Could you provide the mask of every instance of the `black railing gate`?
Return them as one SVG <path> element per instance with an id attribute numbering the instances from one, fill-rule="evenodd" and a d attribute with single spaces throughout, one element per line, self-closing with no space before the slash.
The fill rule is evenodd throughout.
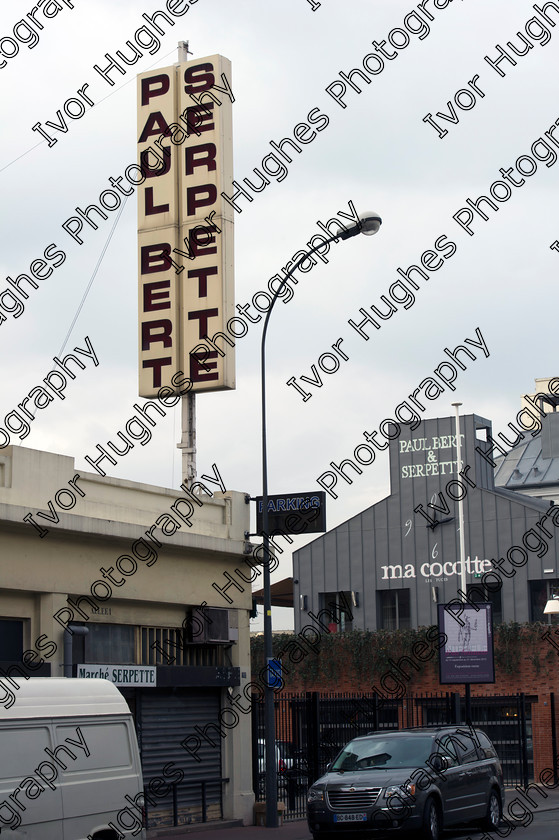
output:
<path id="1" fill-rule="evenodd" d="M 277 696 L 275 700 L 275 715 L 278 768 L 278 800 L 287 804 L 286 819 L 304 818 L 306 811 L 306 792 L 309 785 L 325 772 L 326 765 L 333 760 L 342 747 L 353 738 L 373 731 L 464 723 L 466 719 L 465 698 L 455 693 L 412 695 L 395 698 L 380 698 L 376 695 L 324 694 L 309 691 L 305 694 Z M 485 732 L 495 745 L 502 764 L 505 784 L 526 786 L 533 776 L 531 705 L 534 698 L 522 695 L 471 697 L 472 724 Z M 264 731 L 264 712 L 261 700 L 255 697 L 253 701 L 253 775 L 256 800 L 261 802 L 265 796 Z M 554 698 L 552 698 L 552 739 L 554 735 Z"/>

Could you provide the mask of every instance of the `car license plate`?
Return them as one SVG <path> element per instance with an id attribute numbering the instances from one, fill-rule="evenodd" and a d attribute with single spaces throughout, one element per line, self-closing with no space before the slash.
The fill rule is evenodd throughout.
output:
<path id="1" fill-rule="evenodd" d="M 366 813 L 349 813 L 345 814 L 334 814 L 333 818 L 334 822 L 345 822 L 366 821 L 367 817 Z"/>

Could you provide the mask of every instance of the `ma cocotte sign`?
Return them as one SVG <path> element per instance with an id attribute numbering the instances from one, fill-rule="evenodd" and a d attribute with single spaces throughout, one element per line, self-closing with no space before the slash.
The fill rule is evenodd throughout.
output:
<path id="1" fill-rule="evenodd" d="M 419 575 L 424 578 L 426 582 L 433 582 L 433 580 L 440 580 L 461 574 L 462 561 L 442 561 L 428 561 L 418 565 Z M 416 566 L 410 563 L 404 565 L 398 564 L 381 566 L 382 574 L 382 580 L 416 578 L 417 574 Z M 491 560 L 486 559 L 480 560 L 476 555 L 475 559 L 467 558 L 465 562 L 466 572 L 470 574 L 476 574 L 480 576 L 492 570 Z"/>
<path id="2" fill-rule="evenodd" d="M 190 379 L 192 391 L 211 391 L 235 388 L 234 351 L 231 339 L 225 340 L 227 320 L 234 315 L 233 286 L 233 209 L 222 197 L 221 192 L 232 193 L 232 120 L 231 67 L 228 59 L 215 55 L 138 75 L 138 179 L 143 177 L 138 186 L 139 294 L 139 394 L 145 397 L 156 396 L 163 385 L 183 394 L 185 383 Z M 203 340 L 206 335 L 218 341 L 211 350 Z"/>

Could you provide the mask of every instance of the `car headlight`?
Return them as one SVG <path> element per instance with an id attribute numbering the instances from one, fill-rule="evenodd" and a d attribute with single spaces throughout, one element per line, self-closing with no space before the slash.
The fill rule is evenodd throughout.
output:
<path id="1" fill-rule="evenodd" d="M 324 788 L 319 788 L 311 787 L 307 794 L 307 802 L 309 803 L 311 802 L 324 801 Z"/>
<path id="2" fill-rule="evenodd" d="M 385 789 L 383 795 L 385 799 L 392 797 L 396 797 L 402 801 L 404 801 L 409 797 L 415 797 L 416 785 L 412 783 L 406 783 L 400 786 L 390 786 Z"/>

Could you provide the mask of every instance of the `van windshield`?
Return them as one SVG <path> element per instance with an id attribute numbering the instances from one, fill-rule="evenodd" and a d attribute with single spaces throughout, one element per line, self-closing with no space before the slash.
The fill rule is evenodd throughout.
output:
<path id="1" fill-rule="evenodd" d="M 407 738 L 400 738 L 375 736 L 370 738 L 354 740 L 347 745 L 332 764 L 331 771 L 353 771 L 402 767 L 418 767 L 424 765 L 431 754 L 433 740 L 431 736 L 422 736 Z"/>

